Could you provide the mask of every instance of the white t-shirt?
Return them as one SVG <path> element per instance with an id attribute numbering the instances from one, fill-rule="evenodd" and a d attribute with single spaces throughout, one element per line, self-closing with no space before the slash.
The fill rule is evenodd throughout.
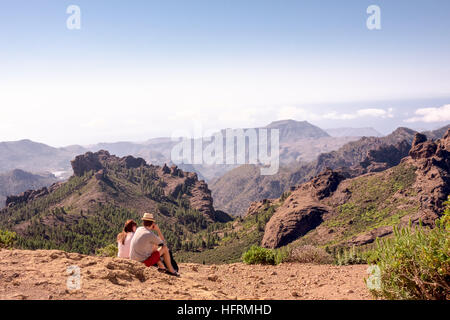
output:
<path id="1" fill-rule="evenodd" d="M 139 227 L 136 231 L 135 235 L 131 244 L 130 259 L 141 262 L 147 259 L 157 248 L 159 244 L 164 243 L 155 233 L 149 230 L 144 227 Z"/>
<path id="2" fill-rule="evenodd" d="M 132 239 L 134 235 L 134 232 L 128 232 L 125 240 L 123 245 L 121 242 L 118 242 L 118 257 L 123 258 L 130 258 L 130 248 Z"/>

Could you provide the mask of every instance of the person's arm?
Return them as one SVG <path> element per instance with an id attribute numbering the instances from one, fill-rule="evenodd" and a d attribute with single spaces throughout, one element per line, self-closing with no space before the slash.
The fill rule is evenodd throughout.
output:
<path id="1" fill-rule="evenodd" d="M 158 225 L 157 224 L 153 224 L 153 230 L 155 230 L 158 234 L 159 238 L 165 243 L 165 240 Z"/>

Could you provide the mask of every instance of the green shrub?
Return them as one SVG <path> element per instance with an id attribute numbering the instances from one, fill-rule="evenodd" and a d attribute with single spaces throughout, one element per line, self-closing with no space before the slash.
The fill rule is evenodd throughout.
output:
<path id="1" fill-rule="evenodd" d="M 421 226 L 414 228 L 410 227 L 400 229 L 394 228 L 394 235 L 393 239 L 377 240 L 374 261 L 380 269 L 380 288 L 370 290 L 374 296 L 390 299 L 450 299 L 450 293 L 450 213 L 448 201 L 447 208 L 442 218 L 438 220 L 434 229 L 425 229 Z"/>
<path id="2" fill-rule="evenodd" d="M 0 248 L 12 248 L 14 245 L 17 239 L 17 235 L 15 232 L 11 232 L 6 230 L 0 230 Z"/>
<path id="3" fill-rule="evenodd" d="M 105 247 L 97 249 L 96 251 L 96 255 L 98 256 L 105 257 L 117 257 L 118 253 L 118 248 L 116 244 L 110 244 Z"/>
<path id="4" fill-rule="evenodd" d="M 282 247 L 274 250 L 275 258 L 275 264 L 279 264 L 283 262 L 288 262 L 291 254 L 292 249 L 291 248 L 288 244 L 287 246 Z"/>
<path id="5" fill-rule="evenodd" d="M 447 202 L 445 202 L 446 208 L 444 212 L 442 217 L 436 222 L 438 226 L 446 230 L 446 231 L 450 231 L 450 195 Z"/>
<path id="6" fill-rule="evenodd" d="M 370 252 L 365 252 L 355 248 L 355 246 L 354 246 L 350 248 L 344 248 L 338 251 L 334 259 L 334 263 L 337 265 L 348 265 L 361 264 L 365 264 L 367 263 L 367 259 L 370 254 Z"/>
<path id="7" fill-rule="evenodd" d="M 248 251 L 243 254 L 242 258 L 245 264 L 268 264 L 275 265 L 275 254 L 273 250 L 268 249 L 264 248 L 254 245 Z"/>
<path id="8" fill-rule="evenodd" d="M 299 246 L 292 249 L 288 258 L 287 261 L 292 262 L 304 263 L 325 264 L 329 264 L 333 263 L 333 257 L 323 249 L 310 245 L 302 245 L 304 246 Z"/>

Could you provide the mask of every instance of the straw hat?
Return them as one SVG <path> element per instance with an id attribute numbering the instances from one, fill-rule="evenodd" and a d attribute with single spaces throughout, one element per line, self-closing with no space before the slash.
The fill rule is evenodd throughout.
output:
<path id="1" fill-rule="evenodd" d="M 144 213 L 144 216 L 142 218 L 143 221 L 150 221 L 155 222 L 155 221 L 154 217 L 152 213 Z"/>

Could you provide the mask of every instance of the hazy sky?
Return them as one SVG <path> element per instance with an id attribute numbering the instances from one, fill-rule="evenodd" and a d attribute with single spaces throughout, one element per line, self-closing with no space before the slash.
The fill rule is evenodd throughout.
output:
<path id="1" fill-rule="evenodd" d="M 0 141 L 31 139 L 56 146 L 123 140 L 143 140 L 158 136 L 168 136 L 181 129 L 192 131 L 199 123 L 205 129 L 260 126 L 279 119 L 307 120 L 324 128 L 347 126 L 373 126 L 384 134 L 399 126 L 418 128 L 434 128 L 450 123 L 450 1 L 412 1 L 347 0 L 337 1 L 265 0 L 95 1 L 39 1 L 5 0 L 0 2 Z M 366 8 L 373 3 L 381 7 L 381 30 L 368 30 Z M 73 4 L 81 8 L 81 30 L 70 30 L 66 27 L 67 7 Z"/>

